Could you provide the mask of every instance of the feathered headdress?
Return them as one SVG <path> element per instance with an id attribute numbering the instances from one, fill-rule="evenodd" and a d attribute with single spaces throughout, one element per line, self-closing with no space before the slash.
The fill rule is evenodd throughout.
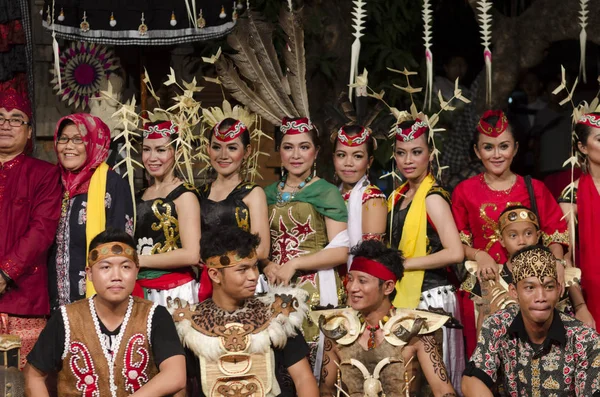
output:
<path id="1" fill-rule="evenodd" d="M 274 125 L 280 126 L 283 118 L 310 117 L 307 91 L 304 40 L 304 33 L 301 19 L 297 12 L 293 11 L 290 0 L 287 7 L 282 7 L 279 23 L 285 33 L 286 45 L 283 55 L 286 67 L 285 74 L 281 67 L 273 42 L 273 26 L 264 20 L 260 14 L 249 11 L 246 18 L 238 19 L 236 28 L 227 38 L 228 43 L 237 53 L 223 57 L 219 52 L 213 57 L 203 59 L 215 65 L 219 81 L 231 94 L 236 100 L 247 106 L 250 110 Z"/>

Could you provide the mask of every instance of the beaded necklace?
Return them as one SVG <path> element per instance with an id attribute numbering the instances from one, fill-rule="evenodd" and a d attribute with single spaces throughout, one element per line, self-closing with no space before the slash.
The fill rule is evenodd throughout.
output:
<path id="1" fill-rule="evenodd" d="M 293 188 L 293 192 L 287 192 L 283 191 L 286 184 L 287 178 L 287 174 L 282 177 L 282 178 L 278 184 L 277 203 L 280 206 L 282 206 L 289 202 L 294 198 L 298 191 L 299 191 L 309 183 L 312 180 L 313 176 L 311 173 L 304 181 L 302 181 L 299 185 L 291 187 Z"/>

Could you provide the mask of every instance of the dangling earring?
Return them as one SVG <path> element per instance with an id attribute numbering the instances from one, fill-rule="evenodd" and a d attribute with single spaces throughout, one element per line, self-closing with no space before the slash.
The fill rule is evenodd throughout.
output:
<path id="1" fill-rule="evenodd" d="M 334 184 L 337 185 L 340 183 L 339 174 L 338 176 L 337 172 L 334 172 L 333 181 L 334 179 Z"/>
<path id="2" fill-rule="evenodd" d="M 316 158 L 314 163 L 313 161 L 313 171 L 312 176 L 313 178 L 316 177 L 317 173 L 317 169 Z"/>
<path id="3" fill-rule="evenodd" d="M 240 173 L 244 182 L 247 182 L 248 178 L 249 164 L 246 158 L 242 162 L 241 166 Z"/>
<path id="4" fill-rule="evenodd" d="M 281 166 L 280 169 L 281 180 L 284 180 L 285 174 L 285 167 Z"/>

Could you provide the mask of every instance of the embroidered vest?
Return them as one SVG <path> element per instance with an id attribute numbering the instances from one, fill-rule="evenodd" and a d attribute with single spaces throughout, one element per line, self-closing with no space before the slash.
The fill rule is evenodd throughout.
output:
<path id="1" fill-rule="evenodd" d="M 153 357 L 150 344 L 151 323 L 156 304 L 136 297 L 130 297 L 131 301 L 119 334 L 112 347 L 114 360 L 108 351 L 103 349 L 98 319 L 92 305 L 92 298 L 83 300 L 61 307 L 65 330 L 65 348 L 62 356 L 63 362 L 62 370 L 58 373 L 58 394 L 62 397 L 107 397 L 128 396 L 139 389 L 158 373 Z"/>
<path id="2" fill-rule="evenodd" d="M 202 392 L 208 397 L 250 396 L 255 397 L 273 397 L 282 393 L 275 374 L 275 361 L 273 347 L 283 348 L 287 342 L 288 338 L 294 336 L 303 323 L 308 307 L 305 303 L 308 295 L 304 290 L 285 287 L 274 287 L 269 295 L 259 298 L 251 298 L 246 301 L 243 307 L 232 313 L 221 310 L 210 298 L 191 309 L 180 303 L 170 309 L 182 342 L 192 350 L 199 359 Z"/>

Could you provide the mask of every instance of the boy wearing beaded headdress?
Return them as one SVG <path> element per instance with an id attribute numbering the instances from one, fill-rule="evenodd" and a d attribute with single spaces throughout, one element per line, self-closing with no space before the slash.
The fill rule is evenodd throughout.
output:
<path id="1" fill-rule="evenodd" d="M 211 290 L 206 292 L 209 298 L 192 307 L 178 300 L 170 304 L 174 321 L 181 340 L 196 357 L 189 359 L 188 374 L 190 378 L 197 378 L 200 386 L 199 397 L 251 396 L 256 397 L 318 397 L 318 388 L 307 358 L 308 346 L 299 330 L 306 316 L 308 294 L 300 288 L 282 287 L 270 287 L 270 293 L 258 297 L 254 296 L 258 280 L 258 258 L 256 250 L 260 243 L 260 237 L 235 226 L 230 226 L 202 234 L 201 255 Z"/>
<path id="2" fill-rule="evenodd" d="M 58 373 L 58 396 L 77 396 L 114 397 L 132 395 L 136 397 L 172 395 L 185 387 L 185 355 L 170 316 L 165 308 L 155 303 L 131 296 L 139 268 L 137 255 L 133 238 L 123 231 L 108 229 L 91 240 L 88 260 L 87 275 L 96 290 L 96 296 L 64 306 L 51 318 L 32 351 L 27 357 L 29 364 L 25 367 L 26 390 L 28 396 L 49 396 L 45 380 L 48 373 Z"/>
<path id="3" fill-rule="evenodd" d="M 379 393 L 389 397 L 412 395 L 411 381 L 413 377 L 411 361 L 416 358 L 435 396 L 456 396 L 433 333 L 448 321 L 450 317 L 423 311 L 393 308 L 392 301 L 396 293 L 396 283 L 404 274 L 403 259 L 396 249 L 388 248 L 380 241 L 368 240 L 351 249 L 354 258 L 349 271 L 347 284 L 348 302 L 353 308 L 322 315 L 319 319 L 320 328 L 327 337 L 321 377 L 321 396 L 336 396 L 336 387 L 342 388 L 351 396 L 373 396 Z M 337 384 L 338 366 L 341 373 L 341 385 Z"/>
<path id="4" fill-rule="evenodd" d="M 518 303 L 496 312 L 484 321 L 477 345 L 463 376 L 462 391 L 466 397 L 474 396 L 481 397 L 493 395 L 491 391 L 497 383 L 502 383 L 507 395 L 572 396 L 600 396 L 600 335 L 579 321 L 554 309 L 559 300 L 560 292 L 557 280 L 556 257 L 544 246 L 535 245 L 526 247 L 516 252 L 511 258 L 513 281 L 509 286 L 510 297 Z M 502 381 L 497 375 L 502 371 Z"/>
<path id="5" fill-rule="evenodd" d="M 500 242 L 507 252 L 509 258 L 519 250 L 523 248 L 537 244 L 541 236 L 538 219 L 535 213 L 525 206 L 517 205 L 508 207 L 501 213 L 498 225 L 498 231 L 500 238 Z M 475 300 L 481 304 L 478 321 L 478 329 L 489 314 L 516 302 L 509 297 L 508 287 L 513 281 L 511 260 L 508 259 L 504 265 L 500 266 L 499 277 L 498 281 L 490 280 L 482 282 L 478 280 L 470 292 L 475 296 Z M 559 310 L 575 315 L 575 317 L 589 326 L 595 327 L 595 323 L 587 307 L 578 283 L 581 272 L 577 268 L 565 267 L 565 281 L 567 285 L 568 297 L 565 293 L 558 305 Z M 475 264 L 471 263 L 467 266 L 471 272 L 476 273 L 476 269 L 472 266 Z M 557 259 L 557 262 L 565 262 Z M 472 279 L 476 280 L 473 274 Z"/>

